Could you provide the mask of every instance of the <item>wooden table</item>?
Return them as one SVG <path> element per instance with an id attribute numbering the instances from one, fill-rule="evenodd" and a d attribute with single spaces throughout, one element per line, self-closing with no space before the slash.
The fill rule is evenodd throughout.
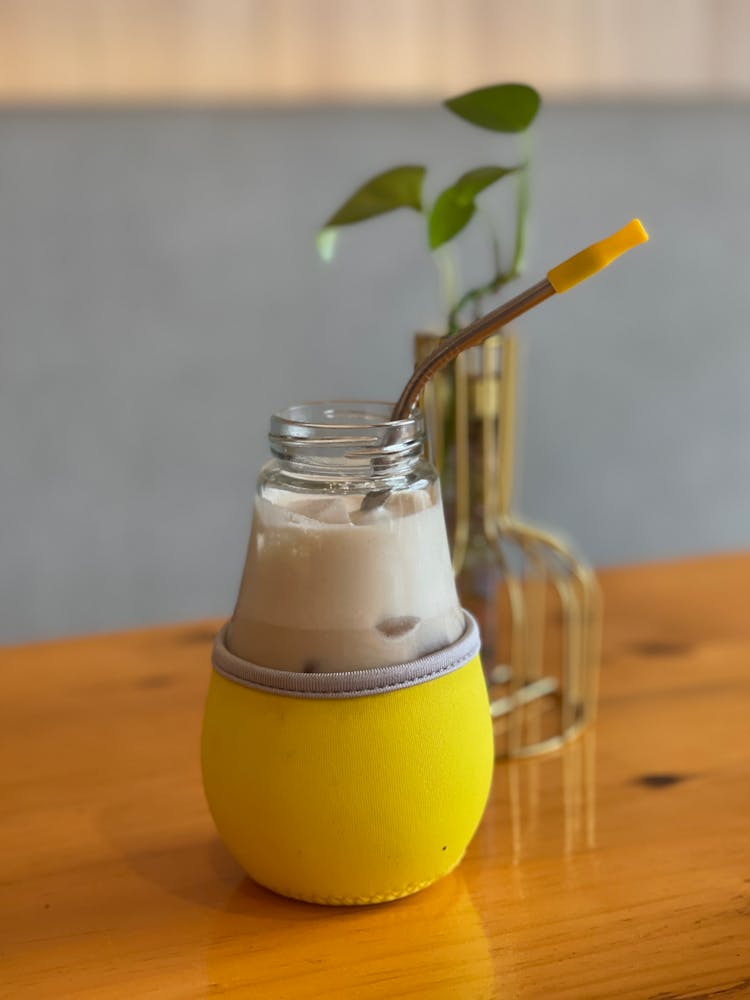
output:
<path id="1" fill-rule="evenodd" d="M 489 810 L 462 866 L 444 881 L 405 901 L 361 909 L 326 909 L 277 898 L 246 880 L 216 837 L 201 794 L 197 749 L 213 622 L 2 650 L 0 882 L 0 994 L 12 998 L 110 997 L 395 998 L 650 998 L 654 1000 L 723 1000 L 750 995 L 750 556 L 729 556 L 602 573 L 608 615 L 598 729 L 552 758 L 498 766 Z"/>

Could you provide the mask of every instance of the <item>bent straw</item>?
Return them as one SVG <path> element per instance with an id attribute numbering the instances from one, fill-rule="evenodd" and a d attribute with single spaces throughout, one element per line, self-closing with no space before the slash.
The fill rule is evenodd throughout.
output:
<path id="1" fill-rule="evenodd" d="M 624 227 L 610 236 L 592 245 L 550 270 L 545 278 L 495 310 L 481 317 L 442 341 L 438 347 L 415 369 L 393 410 L 391 419 L 395 421 L 409 418 L 425 386 L 435 373 L 465 350 L 480 343 L 493 333 L 555 294 L 561 294 L 600 271 L 625 252 L 648 240 L 648 234 L 639 219 L 633 219 Z"/>

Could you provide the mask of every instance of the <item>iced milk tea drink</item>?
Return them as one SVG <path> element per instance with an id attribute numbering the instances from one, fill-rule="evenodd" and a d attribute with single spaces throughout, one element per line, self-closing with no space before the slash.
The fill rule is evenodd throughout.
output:
<path id="1" fill-rule="evenodd" d="M 393 423 L 390 404 L 334 403 L 296 406 L 272 417 L 269 437 L 274 458 L 261 469 L 253 510 L 251 534 L 234 614 L 216 638 L 203 733 L 202 759 L 205 793 L 217 826 L 230 850 L 255 880 L 284 895 L 319 903 L 348 904 L 381 902 L 416 892 L 458 864 L 485 808 L 493 762 L 493 740 L 476 623 L 460 608 L 453 578 L 437 475 L 423 456 L 424 439 L 421 415 Z"/>

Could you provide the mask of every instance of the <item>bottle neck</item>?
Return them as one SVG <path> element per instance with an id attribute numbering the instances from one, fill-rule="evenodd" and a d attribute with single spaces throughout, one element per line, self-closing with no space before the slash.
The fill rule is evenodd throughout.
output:
<path id="1" fill-rule="evenodd" d="M 468 468 L 466 472 L 466 488 L 468 493 L 467 512 L 471 534 L 476 535 L 482 534 L 487 537 L 494 537 L 501 511 L 497 465 L 495 454 L 495 425 L 488 428 L 485 421 L 474 418 L 469 421 L 468 434 Z"/>
<path id="2" fill-rule="evenodd" d="M 399 421 L 390 421 L 391 404 L 343 401 L 339 402 L 302 404 L 272 415 L 269 435 L 271 451 L 277 461 L 277 468 L 286 477 L 309 483 L 338 484 L 387 486 L 391 481 L 412 477 L 420 462 L 424 444 L 424 429 L 421 415 Z"/>
<path id="3" fill-rule="evenodd" d="M 500 521 L 509 514 L 512 493 L 515 385 L 515 342 L 510 338 L 496 338 L 476 349 L 456 368 L 456 473 L 458 501 L 470 535 L 493 539 L 496 535 Z"/>

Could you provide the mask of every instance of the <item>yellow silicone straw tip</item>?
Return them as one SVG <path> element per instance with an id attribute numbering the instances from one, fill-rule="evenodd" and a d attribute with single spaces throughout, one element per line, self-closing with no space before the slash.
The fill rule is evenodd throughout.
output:
<path id="1" fill-rule="evenodd" d="M 563 293 L 600 271 L 621 255 L 649 239 L 647 232 L 639 219 L 633 219 L 619 231 L 581 251 L 548 272 L 547 278 L 557 293 Z"/>

